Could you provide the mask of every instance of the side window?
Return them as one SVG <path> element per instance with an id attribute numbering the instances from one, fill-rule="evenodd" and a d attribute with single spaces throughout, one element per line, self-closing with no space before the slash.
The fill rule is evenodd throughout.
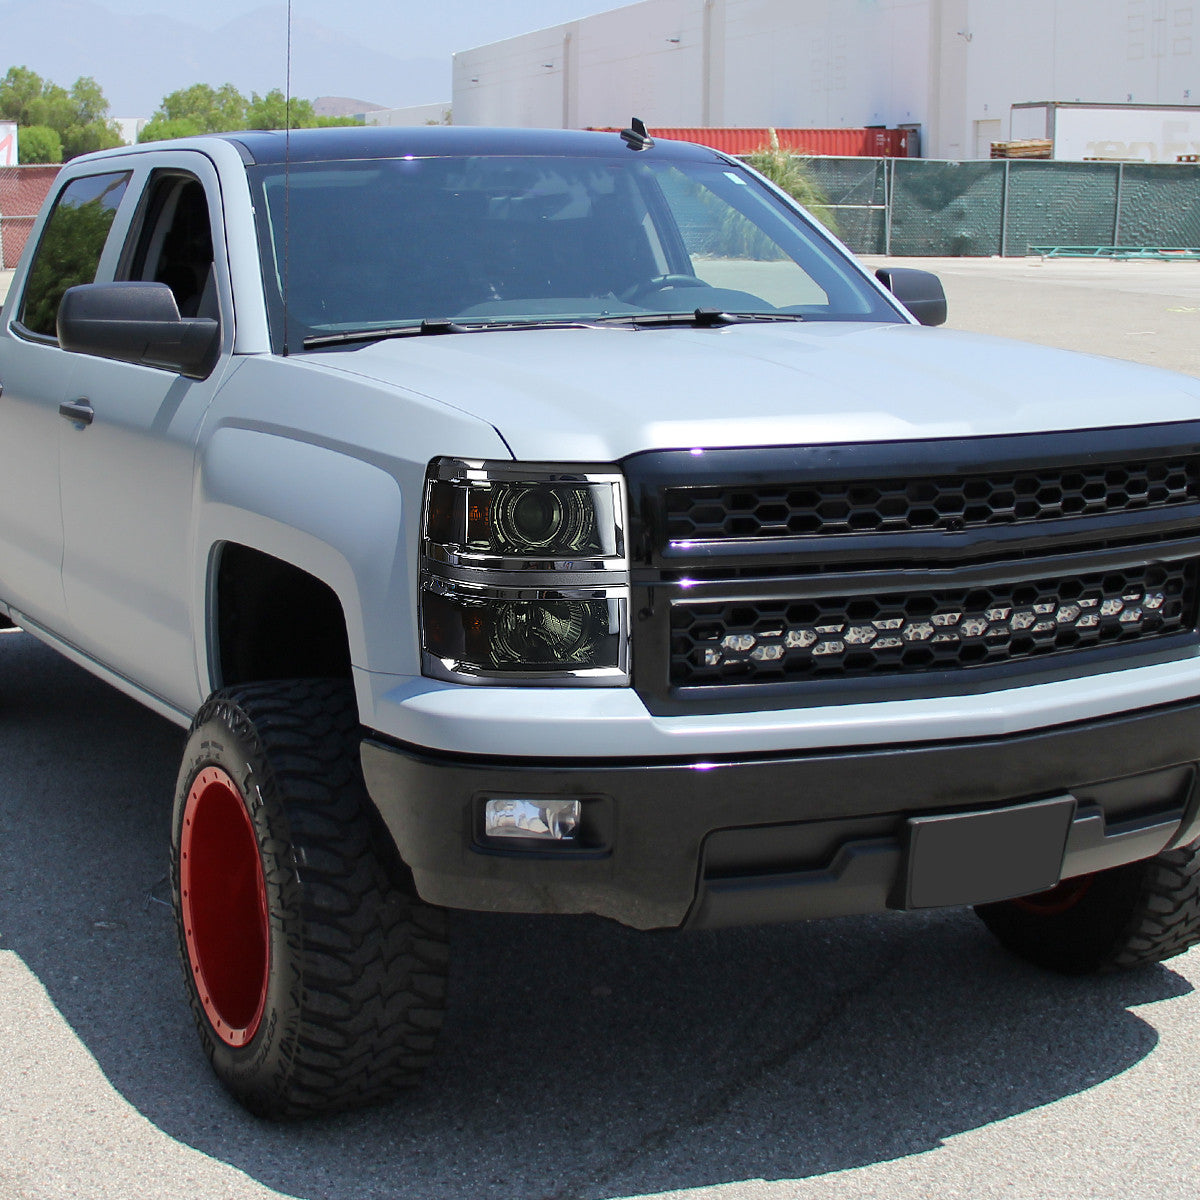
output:
<path id="1" fill-rule="evenodd" d="M 143 220 L 125 278 L 166 284 L 174 294 L 181 317 L 217 317 L 219 313 L 213 265 L 213 247 L 208 204 L 202 184 L 193 176 L 174 173 L 164 173 L 152 178 Z"/>
<path id="2" fill-rule="evenodd" d="M 117 210 L 130 178 L 129 171 L 77 178 L 67 185 L 56 202 L 36 250 L 18 317 L 19 324 L 31 332 L 50 337 L 56 337 L 56 318 L 62 295 L 71 286 L 94 282 L 100 259 Z"/>

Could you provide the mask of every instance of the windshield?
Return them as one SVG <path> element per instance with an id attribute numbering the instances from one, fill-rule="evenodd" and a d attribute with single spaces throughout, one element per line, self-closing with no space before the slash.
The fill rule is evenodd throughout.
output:
<path id="1" fill-rule="evenodd" d="M 287 341 L 296 348 L 307 338 L 452 322 L 457 327 L 558 323 L 713 310 L 783 319 L 900 321 L 901 317 L 855 272 L 842 253 L 748 172 L 728 164 L 640 159 L 625 157 L 458 156 L 291 164 L 286 184 L 282 165 L 252 168 L 268 295 L 277 338 L 282 334 L 286 291 Z"/>

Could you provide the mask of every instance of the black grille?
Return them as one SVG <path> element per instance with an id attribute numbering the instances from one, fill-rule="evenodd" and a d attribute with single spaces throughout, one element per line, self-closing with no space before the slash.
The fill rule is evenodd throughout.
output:
<path id="1" fill-rule="evenodd" d="M 1141 643 L 1194 629 L 1197 621 L 1197 559 L 1058 578 L 881 595 L 682 603 L 672 606 L 670 677 L 673 687 L 819 680 L 956 670 L 1123 643 Z"/>
<path id="2" fill-rule="evenodd" d="M 1200 614 L 1200 422 L 969 439 L 659 451 L 632 456 L 622 464 L 630 485 L 634 687 L 655 714 L 769 710 L 816 704 L 870 703 L 881 699 L 957 695 L 1100 673 L 1197 655 Z"/>
<path id="3" fill-rule="evenodd" d="M 1092 464 L 951 476 L 786 483 L 666 489 L 667 540 L 677 543 L 937 531 L 1039 523 L 1076 517 L 1097 517 L 1190 504 L 1200 499 L 1200 457 L 1182 456 L 1127 463 Z"/>

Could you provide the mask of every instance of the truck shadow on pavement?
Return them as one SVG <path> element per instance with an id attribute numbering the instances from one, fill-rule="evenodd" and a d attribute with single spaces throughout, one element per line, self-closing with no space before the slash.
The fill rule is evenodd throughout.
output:
<path id="1" fill-rule="evenodd" d="M 745 1180 L 797 1178 L 914 1155 L 951 1136 L 1083 1091 L 1133 1066 L 1154 1049 L 1158 1036 L 1129 1007 L 1189 995 L 1188 981 L 1165 967 L 1095 980 L 1060 980 L 1004 956 L 969 912 L 958 911 L 692 934 L 638 934 L 595 919 L 458 915 L 451 999 L 440 1058 L 421 1086 L 388 1107 L 290 1127 L 257 1122 L 230 1102 L 208 1072 L 185 1009 L 165 881 L 169 806 L 183 734 L 18 633 L 0 635 L 0 949 L 19 954 L 118 1094 L 167 1135 L 288 1196 L 356 1200 L 378 1197 L 513 1197 L 594 1200 Z"/>

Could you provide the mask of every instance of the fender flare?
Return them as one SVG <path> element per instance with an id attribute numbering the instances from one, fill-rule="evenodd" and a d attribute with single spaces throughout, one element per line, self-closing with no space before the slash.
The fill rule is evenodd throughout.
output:
<path id="1" fill-rule="evenodd" d="M 379 465 L 340 447 L 321 446 L 290 434 L 229 424 L 217 429 L 204 445 L 197 465 L 196 538 L 198 560 L 207 564 L 206 576 L 197 582 L 204 592 L 195 608 L 198 655 L 207 650 L 208 660 L 197 663 L 203 679 L 213 680 L 212 614 L 215 597 L 215 569 L 220 547 L 233 542 L 282 560 L 325 583 L 342 605 L 353 664 L 401 674 L 420 673 L 416 618 L 414 610 L 416 547 L 406 544 L 404 489 L 400 480 Z M 383 636 L 383 621 L 368 621 L 367 614 L 387 614 L 388 637 Z M 411 515 L 411 529 L 415 537 L 418 514 Z M 421 496 L 419 482 L 409 495 Z"/>

